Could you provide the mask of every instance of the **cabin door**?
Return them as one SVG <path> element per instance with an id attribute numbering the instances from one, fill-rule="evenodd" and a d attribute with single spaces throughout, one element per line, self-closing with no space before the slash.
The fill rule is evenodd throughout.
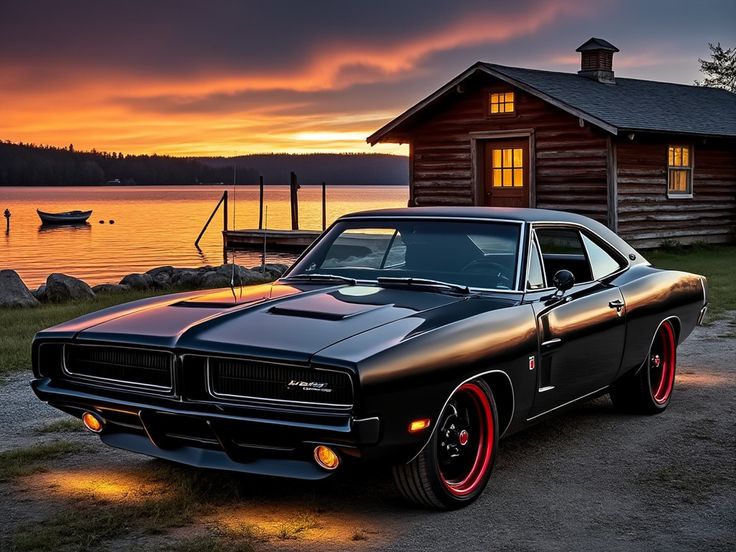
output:
<path id="1" fill-rule="evenodd" d="M 519 140 L 487 141 L 484 148 L 484 179 L 485 205 L 496 207 L 529 207 L 529 148 L 528 139 Z"/>

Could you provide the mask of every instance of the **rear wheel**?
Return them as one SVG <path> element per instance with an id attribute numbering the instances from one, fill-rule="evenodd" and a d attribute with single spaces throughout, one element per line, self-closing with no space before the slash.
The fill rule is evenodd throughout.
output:
<path id="1" fill-rule="evenodd" d="M 483 380 L 474 380 L 460 386 L 448 401 L 429 443 L 417 457 L 409 463 L 393 467 L 394 481 L 400 493 L 407 499 L 422 506 L 439 509 L 455 509 L 471 503 L 481 494 L 488 481 L 494 464 L 498 438 L 497 410 L 491 390 Z"/>
<path id="2" fill-rule="evenodd" d="M 610 394 L 615 406 L 623 410 L 650 414 L 654 414 L 664 411 L 669 404 L 674 386 L 676 367 L 676 334 L 672 322 L 668 320 L 661 324 L 653 340 L 646 363 L 634 374 L 624 378 L 615 385 Z"/>

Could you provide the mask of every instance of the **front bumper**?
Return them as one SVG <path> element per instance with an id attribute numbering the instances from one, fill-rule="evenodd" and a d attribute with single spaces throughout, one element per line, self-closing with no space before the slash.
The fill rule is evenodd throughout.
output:
<path id="1" fill-rule="evenodd" d="M 100 394 L 96 389 L 83 389 L 47 378 L 39 378 L 31 382 L 32 389 L 40 399 L 61 410 L 78 417 L 86 411 L 96 412 L 106 421 L 100 437 L 103 442 L 114 447 L 198 467 L 220 469 L 253 474 L 315 480 L 326 478 L 332 473 L 317 466 L 312 459 L 312 451 L 317 444 L 330 445 L 346 456 L 361 456 L 361 447 L 375 445 L 379 440 L 381 428 L 378 417 L 356 419 L 348 412 L 293 411 L 267 408 L 154 400 L 130 394 L 111 396 Z"/>

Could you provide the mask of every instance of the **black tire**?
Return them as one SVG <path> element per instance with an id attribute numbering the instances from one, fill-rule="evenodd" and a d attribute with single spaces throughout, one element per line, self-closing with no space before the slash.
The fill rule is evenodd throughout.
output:
<path id="1" fill-rule="evenodd" d="M 644 414 L 657 414 L 663 412 L 670 403 L 674 386 L 676 367 L 676 351 L 677 341 L 676 332 L 673 324 L 669 319 L 660 324 L 654 337 L 647 359 L 642 366 L 631 374 L 626 376 L 614 385 L 610 392 L 611 399 L 616 407 L 623 411 Z"/>
<path id="2" fill-rule="evenodd" d="M 407 464 L 394 466 L 393 471 L 395 485 L 404 498 L 420 506 L 435 509 L 455 509 L 468 505 L 478 498 L 488 483 L 495 461 L 498 439 L 498 416 L 495 402 L 491 389 L 483 380 L 477 379 L 460 386 L 450 399 L 438 421 L 429 442 L 418 456 Z"/>

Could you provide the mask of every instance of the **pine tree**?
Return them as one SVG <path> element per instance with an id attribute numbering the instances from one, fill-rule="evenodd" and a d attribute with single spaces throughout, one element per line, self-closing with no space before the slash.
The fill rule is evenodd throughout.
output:
<path id="1" fill-rule="evenodd" d="M 697 85 L 723 88 L 732 92 L 736 92 L 736 47 L 727 49 L 723 49 L 720 43 L 715 44 L 709 43 L 709 47 L 711 54 L 711 60 L 707 60 L 699 59 L 700 66 L 700 70 L 705 76 L 704 81 L 694 81 Z"/>

